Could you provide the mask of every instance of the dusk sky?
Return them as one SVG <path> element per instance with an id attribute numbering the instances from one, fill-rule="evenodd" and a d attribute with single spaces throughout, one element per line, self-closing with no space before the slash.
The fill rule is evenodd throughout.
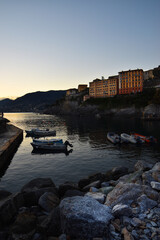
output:
<path id="1" fill-rule="evenodd" d="M 59 90 L 65 90 L 69 88 L 77 88 L 79 84 L 87 84 L 96 78 L 107 77 L 112 75 L 116 75 L 119 71 L 133 69 L 141 68 L 145 70 L 151 69 L 160 65 L 160 0 L 0 0 L 0 98 L 13 96 L 18 97 L 30 92 L 38 91 Z"/>

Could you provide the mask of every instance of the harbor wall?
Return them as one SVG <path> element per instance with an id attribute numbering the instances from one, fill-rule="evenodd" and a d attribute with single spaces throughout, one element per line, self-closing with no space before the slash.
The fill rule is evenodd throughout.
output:
<path id="1" fill-rule="evenodd" d="M 4 142 L 0 147 L 0 171 L 8 164 L 8 160 L 9 162 L 16 151 L 21 142 L 22 142 L 23 138 L 23 130 L 12 125 L 7 125 L 7 132 L 9 133 L 7 139 L 6 138 Z M 3 135 L 2 138 L 3 140 Z"/>

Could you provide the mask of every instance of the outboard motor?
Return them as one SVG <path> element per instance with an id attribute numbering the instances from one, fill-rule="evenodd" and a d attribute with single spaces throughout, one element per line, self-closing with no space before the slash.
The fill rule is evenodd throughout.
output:
<path id="1" fill-rule="evenodd" d="M 73 147 L 73 145 L 68 142 L 70 141 L 65 141 L 64 145 L 65 144 L 67 146 Z"/>

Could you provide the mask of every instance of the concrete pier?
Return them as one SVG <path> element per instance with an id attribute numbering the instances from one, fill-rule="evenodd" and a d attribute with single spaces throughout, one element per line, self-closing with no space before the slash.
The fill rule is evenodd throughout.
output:
<path id="1" fill-rule="evenodd" d="M 22 142 L 23 138 L 23 130 L 14 126 L 10 124 L 6 124 L 6 128 L 4 132 L 0 133 L 0 171 L 6 166 L 8 162 L 11 158 L 11 157 L 16 151 L 20 143 Z"/>

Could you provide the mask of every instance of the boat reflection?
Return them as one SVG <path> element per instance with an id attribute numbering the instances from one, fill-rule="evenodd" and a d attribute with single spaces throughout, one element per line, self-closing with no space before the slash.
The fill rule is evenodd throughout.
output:
<path id="1" fill-rule="evenodd" d="M 62 151 L 64 150 L 46 150 L 42 149 L 44 150 L 40 149 L 34 149 L 34 151 L 33 149 L 31 153 L 32 155 L 36 154 L 43 155 L 48 154 L 52 154 L 63 153 L 67 156 L 74 151 L 72 150 L 74 149 L 66 150 Z"/>

